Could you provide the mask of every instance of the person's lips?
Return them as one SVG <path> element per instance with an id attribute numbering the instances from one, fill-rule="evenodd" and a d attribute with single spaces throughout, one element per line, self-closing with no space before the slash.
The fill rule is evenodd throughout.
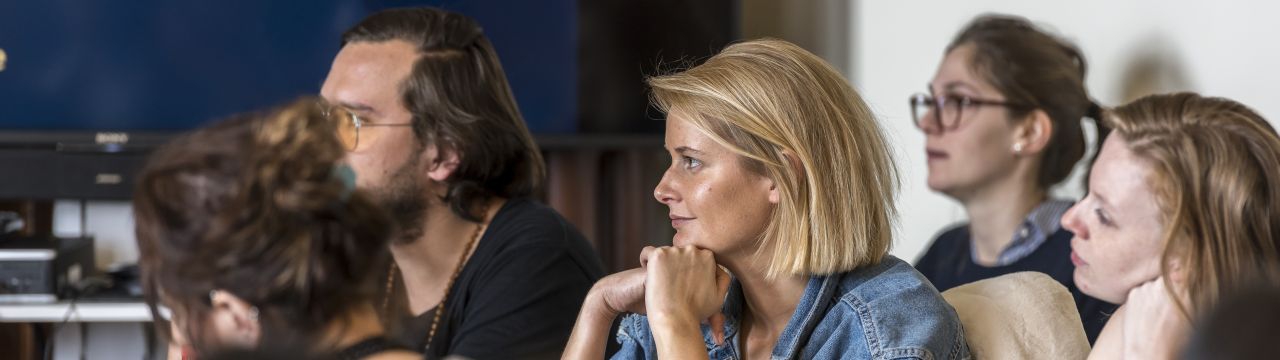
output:
<path id="1" fill-rule="evenodd" d="M 943 160 L 949 157 L 947 153 L 940 150 L 932 149 L 926 149 L 927 161 Z"/>
<path id="2" fill-rule="evenodd" d="M 1086 262 L 1073 250 L 1070 255 L 1071 260 L 1074 266 L 1078 267 L 1089 264 Z"/>
<path id="3" fill-rule="evenodd" d="M 682 216 L 673 214 L 670 214 L 669 217 L 673 228 L 678 228 L 681 226 L 694 219 L 693 217 Z"/>

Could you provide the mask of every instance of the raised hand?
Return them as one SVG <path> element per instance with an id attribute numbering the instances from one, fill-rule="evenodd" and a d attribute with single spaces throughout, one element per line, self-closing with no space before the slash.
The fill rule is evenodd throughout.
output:
<path id="1" fill-rule="evenodd" d="M 1130 291 L 1124 305 L 1126 312 L 1123 322 L 1123 349 L 1125 358 L 1142 359 L 1172 359 L 1189 335 L 1190 325 L 1188 318 L 1184 315 L 1166 289 L 1164 278 L 1157 278 Z M 1182 295 L 1184 306 L 1189 305 Z"/>
<path id="2" fill-rule="evenodd" d="M 696 330 L 699 322 L 709 322 L 719 342 L 723 342 L 722 327 L 723 317 L 720 312 L 729 283 L 729 277 L 715 262 L 714 254 L 709 251 L 690 246 L 678 247 L 646 248 L 642 253 L 646 279 L 645 299 L 650 322 L 656 336 L 662 330 L 677 330 L 685 336 L 689 335 L 689 329 Z M 694 332 L 695 341 L 701 341 L 701 332 Z"/>

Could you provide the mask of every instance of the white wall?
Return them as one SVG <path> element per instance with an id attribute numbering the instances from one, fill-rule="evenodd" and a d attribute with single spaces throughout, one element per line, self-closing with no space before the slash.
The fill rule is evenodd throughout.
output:
<path id="1" fill-rule="evenodd" d="M 905 180 L 900 207 L 902 214 L 894 255 L 913 261 L 937 232 L 949 224 L 963 220 L 964 213 L 953 201 L 929 191 L 925 184 L 926 166 L 923 154 L 923 136 L 912 126 L 907 101 L 909 94 L 922 91 L 934 73 L 947 43 L 972 17 L 990 11 L 1024 16 L 1076 43 L 1084 52 L 1090 64 L 1087 85 L 1092 95 L 1103 105 L 1119 105 L 1143 93 L 1189 90 L 1208 95 L 1229 97 L 1252 107 L 1273 122 L 1280 118 L 1280 72 L 1275 68 L 1280 62 L 1280 2 L 1234 0 L 1212 1 L 1171 0 L 1109 1 L 1098 0 L 1052 1 L 988 0 L 976 1 L 868 0 L 855 2 L 850 8 L 852 48 L 850 57 L 853 82 L 887 126 L 894 141 Z M 1066 189 L 1065 194 L 1078 195 L 1079 189 Z"/>

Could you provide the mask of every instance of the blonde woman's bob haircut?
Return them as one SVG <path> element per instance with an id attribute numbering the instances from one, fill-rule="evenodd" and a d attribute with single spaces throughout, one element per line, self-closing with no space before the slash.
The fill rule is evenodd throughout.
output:
<path id="1" fill-rule="evenodd" d="M 878 263 L 890 250 L 895 213 L 894 196 L 900 182 L 883 131 L 860 96 L 836 70 L 815 55 L 791 43 L 775 39 L 763 39 L 732 44 L 702 64 L 679 73 L 648 78 L 654 104 L 665 113 L 678 112 L 696 128 L 741 157 L 746 168 L 774 180 L 780 200 L 759 240 L 758 259 L 764 261 L 766 275 L 771 278 L 783 275 L 822 275 L 843 272 Z"/>

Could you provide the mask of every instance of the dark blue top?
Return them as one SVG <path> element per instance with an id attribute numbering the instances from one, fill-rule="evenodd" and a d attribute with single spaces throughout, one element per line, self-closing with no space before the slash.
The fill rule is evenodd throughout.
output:
<path id="1" fill-rule="evenodd" d="M 1074 266 L 1070 260 L 1070 241 L 1074 234 L 1064 229 L 1059 229 L 1034 251 L 1022 258 L 1006 265 L 990 267 L 983 266 L 974 262 L 971 255 L 971 236 L 968 226 L 964 225 L 947 231 L 938 236 L 928 250 L 916 263 L 917 270 L 930 280 L 940 292 L 961 285 L 1007 274 L 1025 271 L 1033 271 L 1045 273 L 1065 286 L 1072 294 L 1081 317 L 1089 343 L 1093 343 L 1116 306 L 1083 293 L 1075 286 L 1073 278 Z"/>

